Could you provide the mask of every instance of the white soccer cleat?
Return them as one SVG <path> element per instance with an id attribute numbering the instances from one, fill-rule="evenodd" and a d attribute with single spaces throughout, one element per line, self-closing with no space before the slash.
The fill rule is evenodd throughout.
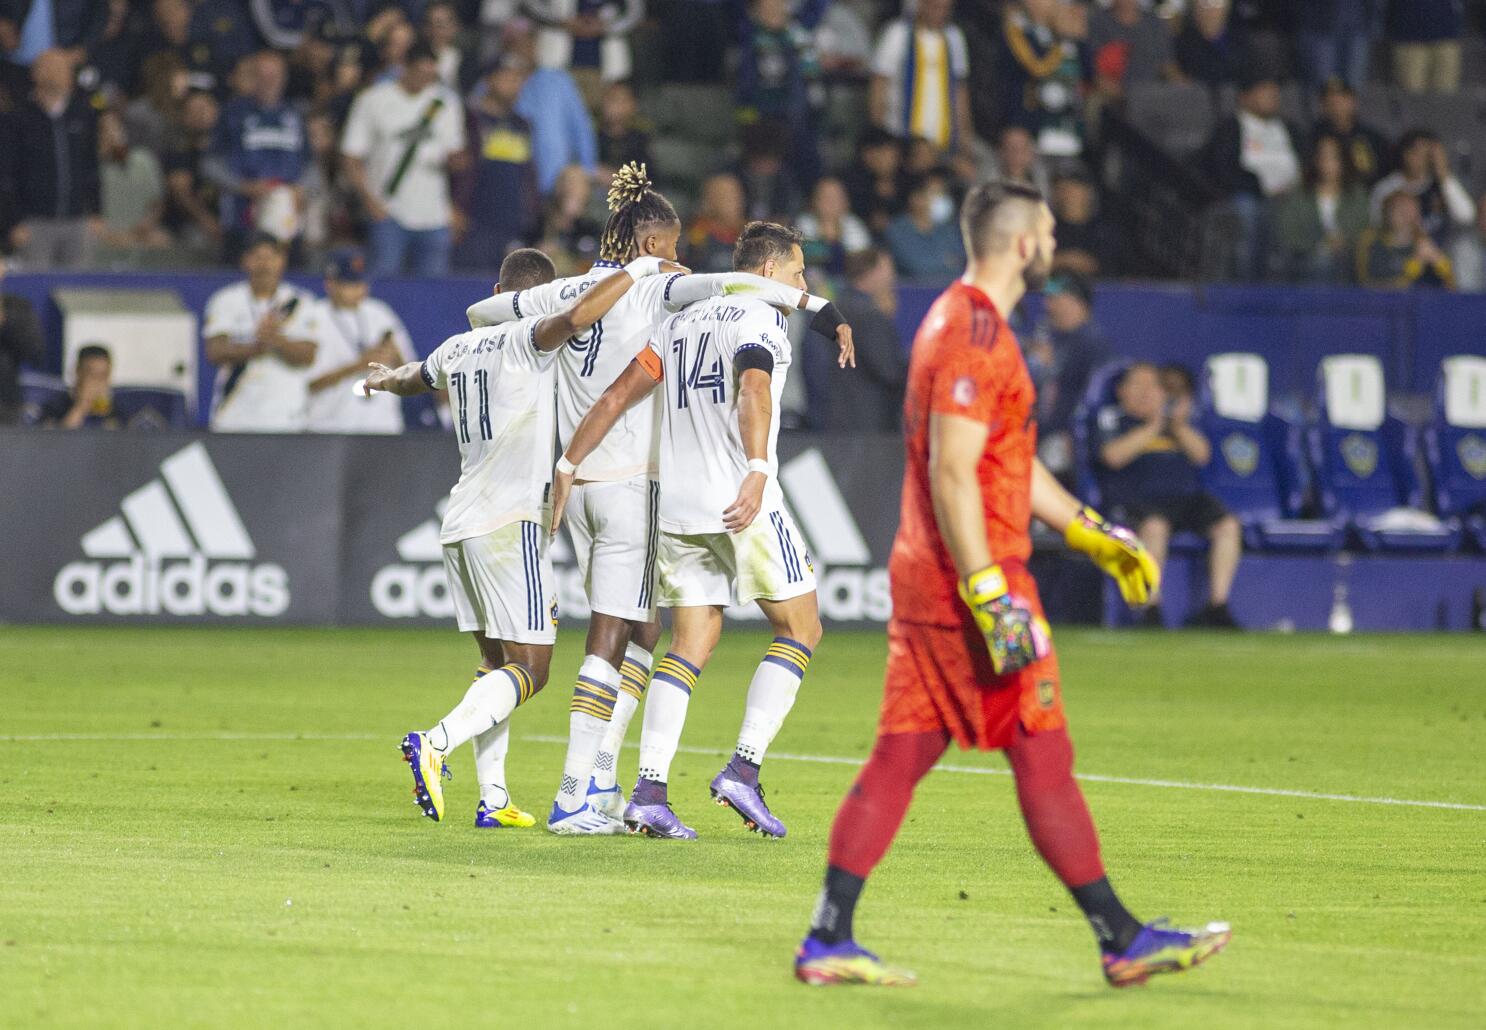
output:
<path id="1" fill-rule="evenodd" d="M 588 806 L 598 812 L 616 821 L 621 821 L 627 802 L 624 792 L 616 785 L 609 788 L 599 788 L 593 778 L 590 779 L 586 800 Z"/>
<path id="2" fill-rule="evenodd" d="M 547 831 L 559 835 L 578 835 L 597 836 L 622 834 L 626 832 L 624 824 L 605 815 L 586 804 L 572 812 L 564 811 L 554 802 L 547 824 Z"/>

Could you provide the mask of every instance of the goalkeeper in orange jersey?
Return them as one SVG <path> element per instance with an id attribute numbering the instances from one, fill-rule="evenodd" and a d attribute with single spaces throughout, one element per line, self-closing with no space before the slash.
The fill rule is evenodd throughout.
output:
<path id="1" fill-rule="evenodd" d="M 1158 587 L 1159 567 L 1130 531 L 1109 524 L 1066 492 L 1035 457 L 1034 390 L 1014 335 L 1004 317 L 1051 269 L 1054 217 L 1038 192 L 1022 185 L 988 182 L 970 191 L 960 216 L 969 266 L 930 308 L 913 346 L 905 411 L 906 462 L 900 525 L 889 565 L 893 602 L 884 696 L 875 748 L 838 810 L 831 833 L 828 871 L 809 934 L 796 952 L 795 975 L 806 983 L 912 984 L 913 974 L 887 966 L 853 940 L 852 915 L 866 879 L 889 848 L 919 783 L 950 744 L 1007 752 L 1027 829 L 1037 850 L 1074 897 L 1098 937 L 1105 976 L 1114 987 L 1142 983 L 1153 974 L 1190 968 L 1220 950 L 1231 936 L 1225 923 L 1189 931 L 1137 920 L 1122 904 L 1105 875 L 1093 821 L 1072 772 L 1073 756 L 1062 707 L 1058 666 L 1034 581 L 1025 564 L 1031 552 L 1029 522 L 1035 515 L 1115 578 L 1127 603 L 1145 604 Z"/>

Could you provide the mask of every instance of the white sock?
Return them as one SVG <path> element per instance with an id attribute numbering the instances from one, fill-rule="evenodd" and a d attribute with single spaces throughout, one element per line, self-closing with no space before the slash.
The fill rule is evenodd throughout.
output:
<path id="1" fill-rule="evenodd" d="M 506 720 L 518 705 L 530 699 L 535 693 L 535 685 L 530 672 L 522 665 L 508 664 L 492 672 L 482 669 L 459 704 L 425 735 L 437 750 L 448 753 L 475 736 Z"/>
<path id="2" fill-rule="evenodd" d="M 691 692 L 697 681 L 700 671 L 683 659 L 668 652 L 656 665 L 651 684 L 659 689 L 648 693 L 642 727 L 639 766 L 639 778 L 667 783 L 671 763 L 677 750 L 684 725 Z"/>
<path id="3" fill-rule="evenodd" d="M 568 746 L 560 788 L 556 798 L 557 808 L 567 812 L 575 811 L 585 803 L 588 779 L 594 765 L 595 757 L 614 709 L 622 675 L 600 656 L 587 655 L 581 665 L 570 706 L 570 725 Z"/>
<path id="4" fill-rule="evenodd" d="M 764 755 L 792 707 L 811 657 L 811 650 L 788 638 L 776 637 L 767 650 L 750 683 L 736 753 L 742 758 L 757 765 L 762 763 Z"/>
<path id="5" fill-rule="evenodd" d="M 509 718 L 494 727 L 476 735 L 473 739 L 476 771 L 481 799 L 491 811 L 497 811 L 510 805 L 510 797 L 506 786 L 505 769 L 505 760 L 509 747 Z"/>
<path id="6" fill-rule="evenodd" d="M 617 784 L 618 760 L 629 725 L 643 698 L 649 679 L 653 657 L 650 652 L 631 642 L 626 649 L 626 655 L 620 670 L 620 690 L 613 714 L 596 755 L 592 775 L 595 787 L 602 790 L 613 789 Z"/>

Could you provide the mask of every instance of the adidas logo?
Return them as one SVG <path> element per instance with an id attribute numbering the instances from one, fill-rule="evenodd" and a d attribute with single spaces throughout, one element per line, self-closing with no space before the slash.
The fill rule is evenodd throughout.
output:
<path id="1" fill-rule="evenodd" d="M 255 563 L 256 550 L 206 450 L 198 440 L 161 462 L 160 476 L 127 495 L 120 504 L 121 511 L 81 537 L 81 548 L 89 560 L 69 563 L 59 571 L 53 582 L 53 596 L 63 611 L 75 615 L 199 615 L 272 617 L 284 614 L 290 600 L 287 574 L 279 564 Z"/>

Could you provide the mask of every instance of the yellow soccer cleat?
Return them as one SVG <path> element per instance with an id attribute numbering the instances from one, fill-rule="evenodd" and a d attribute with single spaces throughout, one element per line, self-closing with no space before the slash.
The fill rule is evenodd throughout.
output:
<path id="1" fill-rule="evenodd" d="M 451 778 L 442 753 L 436 750 L 423 733 L 413 732 L 403 737 L 400 748 L 404 760 L 410 766 L 414 784 L 413 794 L 415 802 L 426 817 L 438 821 L 442 819 L 445 809 L 445 801 L 443 793 L 443 778 Z"/>
<path id="2" fill-rule="evenodd" d="M 802 982 L 813 986 L 836 985 L 861 985 L 894 987 L 913 986 L 918 982 L 916 976 L 911 972 L 886 965 L 874 954 L 849 940 L 828 944 L 808 936 L 801 944 L 797 952 L 794 969 L 796 978 Z"/>
<path id="3" fill-rule="evenodd" d="M 504 828 L 529 828 L 535 824 L 535 817 L 511 804 L 498 810 L 491 810 L 482 799 L 478 806 L 474 823 L 477 828 L 499 829 Z"/>

